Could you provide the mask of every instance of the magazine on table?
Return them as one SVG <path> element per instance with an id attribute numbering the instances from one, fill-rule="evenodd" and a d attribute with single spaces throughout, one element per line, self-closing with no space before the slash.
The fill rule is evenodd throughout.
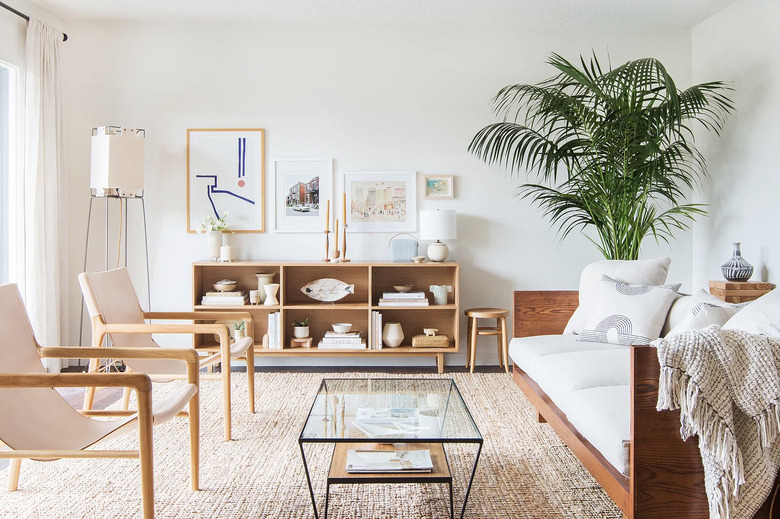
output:
<path id="1" fill-rule="evenodd" d="M 368 450 L 350 449 L 347 454 L 346 469 L 347 473 L 380 473 L 411 472 L 432 472 L 433 465 L 429 450 L 425 449 L 405 451 L 383 450 Z"/>
<path id="2" fill-rule="evenodd" d="M 417 437 L 423 429 L 428 429 L 428 427 L 420 425 L 420 414 L 418 408 L 358 408 L 353 425 L 368 436 L 392 436 Z"/>

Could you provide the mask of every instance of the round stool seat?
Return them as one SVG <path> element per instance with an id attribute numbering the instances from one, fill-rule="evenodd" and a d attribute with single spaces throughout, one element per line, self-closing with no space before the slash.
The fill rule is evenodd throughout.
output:
<path id="1" fill-rule="evenodd" d="M 468 319 L 466 366 L 473 373 L 476 357 L 476 344 L 478 335 L 493 335 L 497 336 L 498 357 L 499 365 L 505 368 L 507 373 L 509 370 L 507 347 L 507 333 L 506 318 L 509 312 L 506 309 L 485 307 L 487 308 L 472 308 L 468 309 L 464 312 Z M 479 326 L 478 319 L 496 319 L 495 326 Z"/>

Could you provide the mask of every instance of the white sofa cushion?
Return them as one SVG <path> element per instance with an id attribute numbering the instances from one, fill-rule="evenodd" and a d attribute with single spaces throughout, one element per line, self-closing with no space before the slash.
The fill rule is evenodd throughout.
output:
<path id="1" fill-rule="evenodd" d="M 587 439 L 606 459 L 610 463 L 624 475 L 629 477 L 630 449 L 630 385 L 586 388 L 572 391 L 556 401 L 556 405 L 565 413 L 569 421 L 583 437 Z"/>
<path id="2" fill-rule="evenodd" d="M 757 299 L 738 312 L 723 325 L 723 329 L 733 329 L 740 330 L 755 334 L 762 334 L 774 338 L 780 338 L 780 290 L 775 289 Z"/>
<path id="3" fill-rule="evenodd" d="M 660 285 L 665 283 L 671 259 L 668 257 L 645 260 L 602 260 L 591 263 L 584 268 L 581 274 L 579 286 L 579 305 L 567 324 L 563 334 L 579 333 L 584 328 L 597 301 L 600 281 L 603 274 L 613 279 L 631 284 Z"/>
<path id="4" fill-rule="evenodd" d="M 621 282 L 602 275 L 597 303 L 579 336 L 581 340 L 593 342 L 606 342 L 628 346 L 634 344 L 648 344 L 659 337 L 671 304 L 678 295 L 679 284 L 654 286 Z"/>
<path id="5" fill-rule="evenodd" d="M 731 315 L 748 303 L 740 303 L 738 304 L 728 303 L 720 299 L 701 288 L 699 291 L 692 295 L 684 295 L 677 298 L 672 304 L 660 335 L 664 338 L 674 328 L 686 321 L 691 321 L 695 308 L 702 303 L 723 308 L 734 309 Z M 718 323 L 721 325 L 725 323 Z"/>
<path id="6" fill-rule="evenodd" d="M 668 336 L 674 335 L 691 330 L 699 330 L 714 325 L 722 326 L 740 310 L 740 306 L 724 307 L 707 303 L 699 303 L 692 308 L 686 318 L 676 326 L 669 331 Z"/>

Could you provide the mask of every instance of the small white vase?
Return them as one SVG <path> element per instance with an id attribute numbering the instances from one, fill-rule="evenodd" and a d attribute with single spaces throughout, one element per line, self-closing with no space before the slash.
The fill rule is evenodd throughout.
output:
<path id="1" fill-rule="evenodd" d="M 243 329 L 239 330 L 234 330 L 234 337 L 235 341 L 243 340 L 246 336 L 245 331 L 246 330 Z"/>
<path id="2" fill-rule="evenodd" d="M 206 235 L 207 241 L 207 258 L 211 261 L 218 261 L 220 258 L 220 252 L 222 245 L 222 231 L 207 231 Z"/>
<path id="3" fill-rule="evenodd" d="M 257 278 L 258 282 L 258 289 L 260 292 L 260 302 L 264 303 L 266 297 L 266 293 L 264 289 L 265 285 L 273 283 L 274 273 L 256 273 Z"/>
<path id="4" fill-rule="evenodd" d="M 383 326 L 382 340 L 384 345 L 392 348 L 400 346 L 402 343 L 404 338 L 404 334 L 400 323 L 394 322 L 388 322 Z"/>
<path id="5" fill-rule="evenodd" d="M 271 283 L 263 286 L 266 296 L 263 305 L 277 305 L 280 303 L 276 297 L 280 285 L 275 283 Z"/>
<path id="6" fill-rule="evenodd" d="M 309 337 L 309 326 L 294 326 L 293 329 L 293 334 L 294 338 L 305 338 Z"/>

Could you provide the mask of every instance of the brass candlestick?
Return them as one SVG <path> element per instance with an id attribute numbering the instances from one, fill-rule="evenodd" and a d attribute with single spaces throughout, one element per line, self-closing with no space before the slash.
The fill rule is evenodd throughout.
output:
<path id="1" fill-rule="evenodd" d="M 325 230 L 324 232 L 326 241 L 326 254 L 324 259 L 321 260 L 324 262 L 328 262 L 330 261 L 329 256 L 329 235 L 330 231 L 329 230 Z"/>
<path id="2" fill-rule="evenodd" d="M 338 262 L 350 262 L 351 260 L 346 258 L 347 252 L 347 245 L 346 232 L 348 225 L 345 223 L 342 227 L 343 232 L 342 245 L 342 255 L 341 253 L 342 258 L 338 260 L 340 261 Z"/>

